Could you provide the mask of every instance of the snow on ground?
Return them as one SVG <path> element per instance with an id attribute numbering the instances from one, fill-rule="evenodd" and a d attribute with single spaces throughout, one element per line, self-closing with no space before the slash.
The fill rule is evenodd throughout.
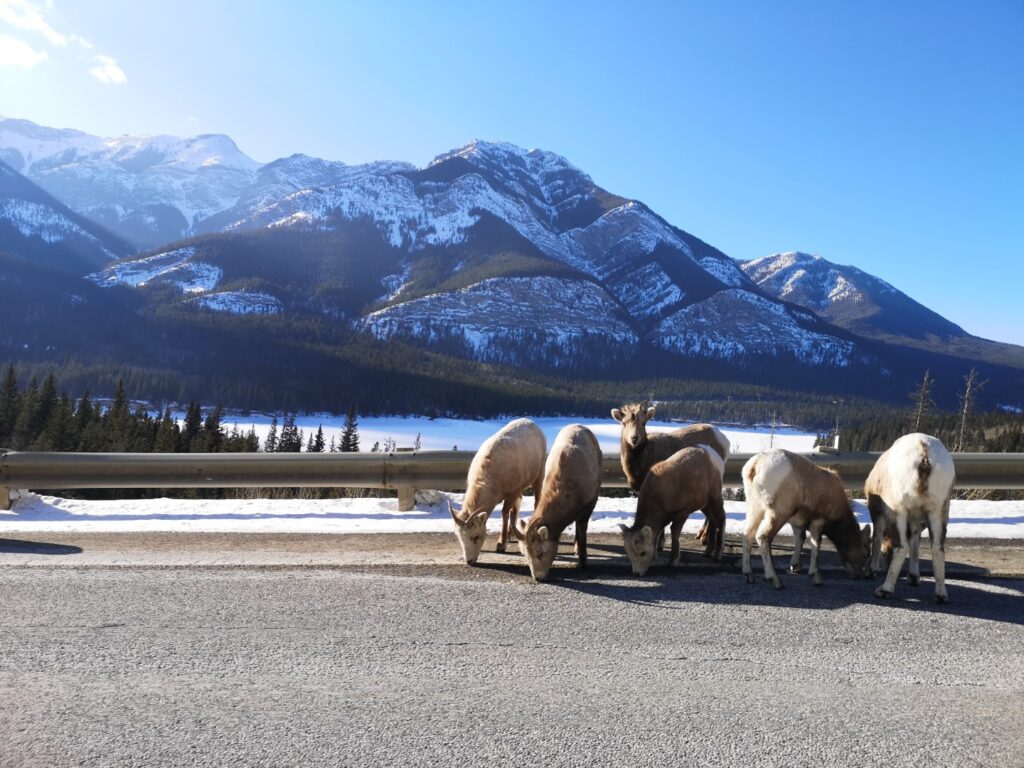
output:
<path id="1" fill-rule="evenodd" d="M 0 512 L 0 537 L 17 532 L 159 532 L 304 533 L 397 533 L 450 532 L 453 525 L 443 499 L 438 503 L 419 503 L 411 512 L 399 512 L 395 498 L 304 500 L 186 500 L 178 499 L 85 501 L 30 494 L 17 500 L 11 512 Z M 1024 501 L 953 501 L 948 532 L 951 538 L 1024 539 Z M 635 498 L 601 498 L 595 510 L 589 532 L 615 532 L 619 523 L 629 523 L 635 511 Z M 727 534 L 741 535 L 746 508 L 744 502 L 726 502 Z M 703 517 L 698 513 L 689 520 L 683 530 L 690 535 L 698 531 Z M 500 514 L 493 513 L 487 529 L 496 534 L 500 525 Z M 862 502 L 855 502 L 861 523 L 869 522 L 869 516 Z M 527 517 L 533 510 L 533 498 L 523 499 L 522 515 Z M 460 504 L 462 494 L 451 494 L 451 498 Z"/>
<path id="2" fill-rule="evenodd" d="M 418 433 L 422 450 L 475 450 L 490 436 L 512 419 L 479 420 L 392 416 L 359 418 L 358 423 L 361 450 L 368 451 L 376 441 L 384 443 L 387 438 L 393 439 L 399 448 L 413 447 Z M 812 451 L 816 435 L 789 427 L 778 427 L 773 436 L 769 427 L 722 427 L 722 431 L 728 436 L 734 453 L 755 452 L 773 447 L 805 452 Z M 550 446 L 560 429 L 569 424 L 582 423 L 594 432 L 604 452 L 618 453 L 621 428 L 610 416 L 606 419 L 600 420 L 577 417 L 531 417 L 544 432 Z M 327 443 L 333 438 L 339 441 L 345 417 L 325 414 L 315 414 L 296 418 L 296 424 L 304 431 L 306 439 L 322 425 Z M 248 417 L 224 416 L 223 423 L 229 431 L 235 426 L 243 433 L 253 427 L 263 444 L 271 424 L 271 416 L 253 415 Z M 652 421 L 647 427 L 652 431 L 665 431 L 680 428 L 688 423 Z M 179 421 L 184 419 L 184 412 L 175 414 Z M 278 416 L 279 432 L 284 419 Z"/>

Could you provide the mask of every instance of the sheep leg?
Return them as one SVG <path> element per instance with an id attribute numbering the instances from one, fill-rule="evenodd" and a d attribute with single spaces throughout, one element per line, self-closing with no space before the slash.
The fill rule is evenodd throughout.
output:
<path id="1" fill-rule="evenodd" d="M 945 554 L 944 550 L 949 509 L 949 499 L 945 499 L 941 512 L 929 514 L 929 519 L 933 572 L 935 583 L 935 603 L 945 603 L 948 598 L 945 583 Z"/>
<path id="2" fill-rule="evenodd" d="M 501 514 L 502 521 L 501 528 L 499 535 L 499 539 L 496 546 L 496 552 L 501 553 L 505 553 L 509 532 L 509 521 L 512 508 L 514 504 L 513 497 L 507 497 L 503 503 Z"/>
<path id="3" fill-rule="evenodd" d="M 920 567 L 919 560 L 921 536 L 922 536 L 923 521 L 915 521 L 912 525 L 912 531 L 909 540 L 909 570 L 907 580 L 908 585 L 916 587 L 920 582 Z"/>
<path id="4" fill-rule="evenodd" d="M 790 562 L 789 573 L 798 575 L 801 571 L 801 556 L 807 529 L 796 524 L 791 523 L 794 538 L 793 551 Z"/>
<path id="5" fill-rule="evenodd" d="M 705 511 L 705 523 L 708 528 L 704 556 L 720 562 L 724 543 L 724 536 L 726 519 L 723 499 L 719 496 L 710 501 Z"/>
<path id="6" fill-rule="evenodd" d="M 587 543 L 587 531 L 591 515 L 596 502 L 596 500 L 594 505 L 590 505 L 585 514 L 576 520 L 576 553 L 578 560 L 578 568 L 581 570 L 586 570 L 588 566 Z"/>
<path id="7" fill-rule="evenodd" d="M 742 541 L 742 569 L 746 582 L 751 584 L 755 583 L 751 562 L 751 551 L 755 536 L 764 514 L 763 510 L 760 505 L 755 499 L 751 498 L 748 503 L 748 508 L 746 520 L 746 527 Z"/>
<path id="8" fill-rule="evenodd" d="M 682 514 L 675 517 L 672 521 L 670 530 L 671 532 L 671 553 L 668 567 L 673 568 L 677 566 L 680 560 L 680 537 L 683 525 L 688 516 L 687 514 Z"/>
<path id="9" fill-rule="evenodd" d="M 810 524 L 810 544 L 811 552 L 809 573 L 815 586 L 822 586 L 823 580 L 819 567 L 819 560 L 821 540 L 825 521 L 817 520 Z"/>
<path id="10" fill-rule="evenodd" d="M 909 546 L 908 539 L 908 524 L 906 512 L 901 511 L 897 514 L 895 526 L 899 537 L 899 547 L 893 552 L 887 575 L 883 584 L 875 590 L 876 597 L 887 598 L 893 594 L 896 582 L 908 555 Z"/>
<path id="11" fill-rule="evenodd" d="M 701 528 L 696 537 L 697 541 L 702 544 L 707 544 L 709 535 L 709 519 L 707 515 L 707 510 L 704 511 L 705 519 Z"/>
<path id="12" fill-rule="evenodd" d="M 885 571 L 882 561 L 882 548 L 886 533 L 888 522 L 893 519 L 894 514 L 880 497 L 873 494 L 868 496 L 867 504 L 871 518 L 873 531 L 872 540 L 872 545 L 868 568 L 871 576 L 875 577 Z"/>
<path id="13" fill-rule="evenodd" d="M 778 532 L 787 521 L 776 516 L 773 511 L 769 511 L 758 527 L 756 539 L 759 547 L 765 579 L 771 581 L 775 589 L 781 589 L 783 585 L 775 570 L 772 558 L 771 545 Z"/>

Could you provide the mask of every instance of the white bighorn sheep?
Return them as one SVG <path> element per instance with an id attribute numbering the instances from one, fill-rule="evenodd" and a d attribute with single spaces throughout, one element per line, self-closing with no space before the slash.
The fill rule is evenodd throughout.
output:
<path id="1" fill-rule="evenodd" d="M 448 507 L 455 524 L 455 532 L 461 544 L 465 561 L 475 565 L 486 536 L 486 522 L 497 503 L 502 502 L 502 528 L 496 550 L 504 553 L 510 531 L 515 527 L 524 489 L 532 486 L 535 496 L 540 496 L 546 450 L 546 440 L 540 428 L 529 419 L 515 419 L 484 442 L 474 457 L 467 476 L 466 492 L 461 510 L 457 510 L 449 499 Z"/>
<path id="2" fill-rule="evenodd" d="M 684 522 L 693 511 L 703 510 L 712 531 L 704 554 L 717 558 L 721 555 L 725 522 L 725 515 L 722 493 L 723 460 L 716 450 L 706 444 L 679 450 L 663 461 L 656 463 L 647 473 L 639 492 L 636 516 L 631 527 L 621 525 L 625 549 L 630 559 L 635 575 L 642 576 L 647 572 L 654 557 L 658 535 L 670 522 L 672 543 L 670 568 L 679 563 L 679 538 Z"/>
<path id="3" fill-rule="evenodd" d="M 920 583 L 919 553 L 922 528 L 927 524 L 931 541 L 936 603 L 948 600 L 945 585 L 945 544 L 950 501 L 955 481 L 955 469 L 953 459 L 941 441 L 934 437 L 919 433 L 911 433 L 901 437 L 880 457 L 866 480 L 865 493 L 875 530 L 871 555 L 870 570 L 873 575 L 881 570 L 882 543 L 886 533 L 895 547 L 885 580 L 875 591 L 876 597 L 885 598 L 893 594 L 896 581 L 909 552 L 910 564 L 907 582 L 912 587 Z"/>
<path id="4" fill-rule="evenodd" d="M 832 540 L 849 575 L 859 579 L 867 557 L 871 533 L 869 525 L 860 529 L 839 475 L 833 471 L 816 465 L 804 457 L 785 450 L 777 449 L 755 454 L 742 468 L 742 478 L 748 507 L 743 545 L 743 572 L 748 583 L 755 582 L 751 565 L 751 547 L 756 538 L 760 550 L 765 578 L 778 589 L 783 587 L 772 562 L 771 545 L 776 535 L 787 522 L 794 531 L 794 549 L 789 572 L 800 572 L 800 559 L 804 538 L 809 528 L 811 545 L 810 575 L 814 584 L 820 586 L 823 582 L 818 563 L 822 533 Z"/>
<path id="5" fill-rule="evenodd" d="M 655 414 L 655 407 L 645 408 L 639 402 L 612 409 L 611 416 L 622 425 L 620 444 L 620 458 L 623 470 L 630 487 L 634 492 L 639 492 L 646 475 L 655 464 L 668 458 L 681 449 L 703 444 L 712 447 L 723 460 L 727 459 L 730 451 L 730 441 L 722 432 L 711 424 L 696 424 L 667 432 L 647 433 L 646 424 Z M 706 519 L 697 539 L 706 545 L 709 535 L 707 510 L 703 510 Z"/>
<path id="6" fill-rule="evenodd" d="M 580 569 L 587 568 L 587 527 L 600 493 L 603 455 L 597 439 L 589 429 L 579 424 L 565 426 L 558 434 L 545 464 L 543 486 L 528 524 L 522 524 L 512 529 L 528 562 L 533 579 L 540 582 L 547 577 L 557 553 L 560 535 L 568 525 L 575 523 L 576 552 Z"/>

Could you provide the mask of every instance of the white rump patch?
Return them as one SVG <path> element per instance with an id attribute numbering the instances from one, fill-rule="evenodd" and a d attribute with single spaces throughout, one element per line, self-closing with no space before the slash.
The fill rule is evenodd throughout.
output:
<path id="1" fill-rule="evenodd" d="M 714 448 L 706 444 L 699 444 L 698 447 L 702 448 L 708 455 L 719 473 L 721 478 L 724 479 L 725 462 Z"/>

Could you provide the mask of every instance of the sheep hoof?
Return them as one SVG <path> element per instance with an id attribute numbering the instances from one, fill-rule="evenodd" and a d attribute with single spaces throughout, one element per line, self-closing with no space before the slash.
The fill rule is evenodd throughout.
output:
<path id="1" fill-rule="evenodd" d="M 823 586 L 824 582 L 822 577 L 819 573 L 815 573 L 812 577 L 812 584 L 817 587 Z"/>
<path id="2" fill-rule="evenodd" d="M 890 597 L 893 593 L 880 587 L 874 591 L 874 595 L 878 598 L 882 599 L 886 599 Z"/>
<path id="3" fill-rule="evenodd" d="M 505 553 L 506 551 L 506 544 L 504 543 L 499 542 L 496 546 L 495 551 L 498 553 Z"/>
<path id="4" fill-rule="evenodd" d="M 771 579 L 771 583 L 776 590 L 780 590 L 783 589 L 783 584 L 780 579 L 776 577 L 777 578 Z"/>
<path id="5" fill-rule="evenodd" d="M 800 574 L 802 570 L 801 566 L 797 565 L 790 565 L 787 571 L 791 574 Z"/>
<path id="6" fill-rule="evenodd" d="M 751 584 L 756 583 L 756 577 L 751 573 L 745 574 L 745 579 L 746 583 Z"/>
<path id="7" fill-rule="evenodd" d="M 945 604 L 948 599 L 945 594 L 939 595 L 941 594 L 936 594 L 934 598 L 934 602 L 938 604 Z"/>
<path id="8" fill-rule="evenodd" d="M 919 586 L 920 582 L 920 576 L 908 575 L 907 582 L 908 586 L 915 587 Z"/>

